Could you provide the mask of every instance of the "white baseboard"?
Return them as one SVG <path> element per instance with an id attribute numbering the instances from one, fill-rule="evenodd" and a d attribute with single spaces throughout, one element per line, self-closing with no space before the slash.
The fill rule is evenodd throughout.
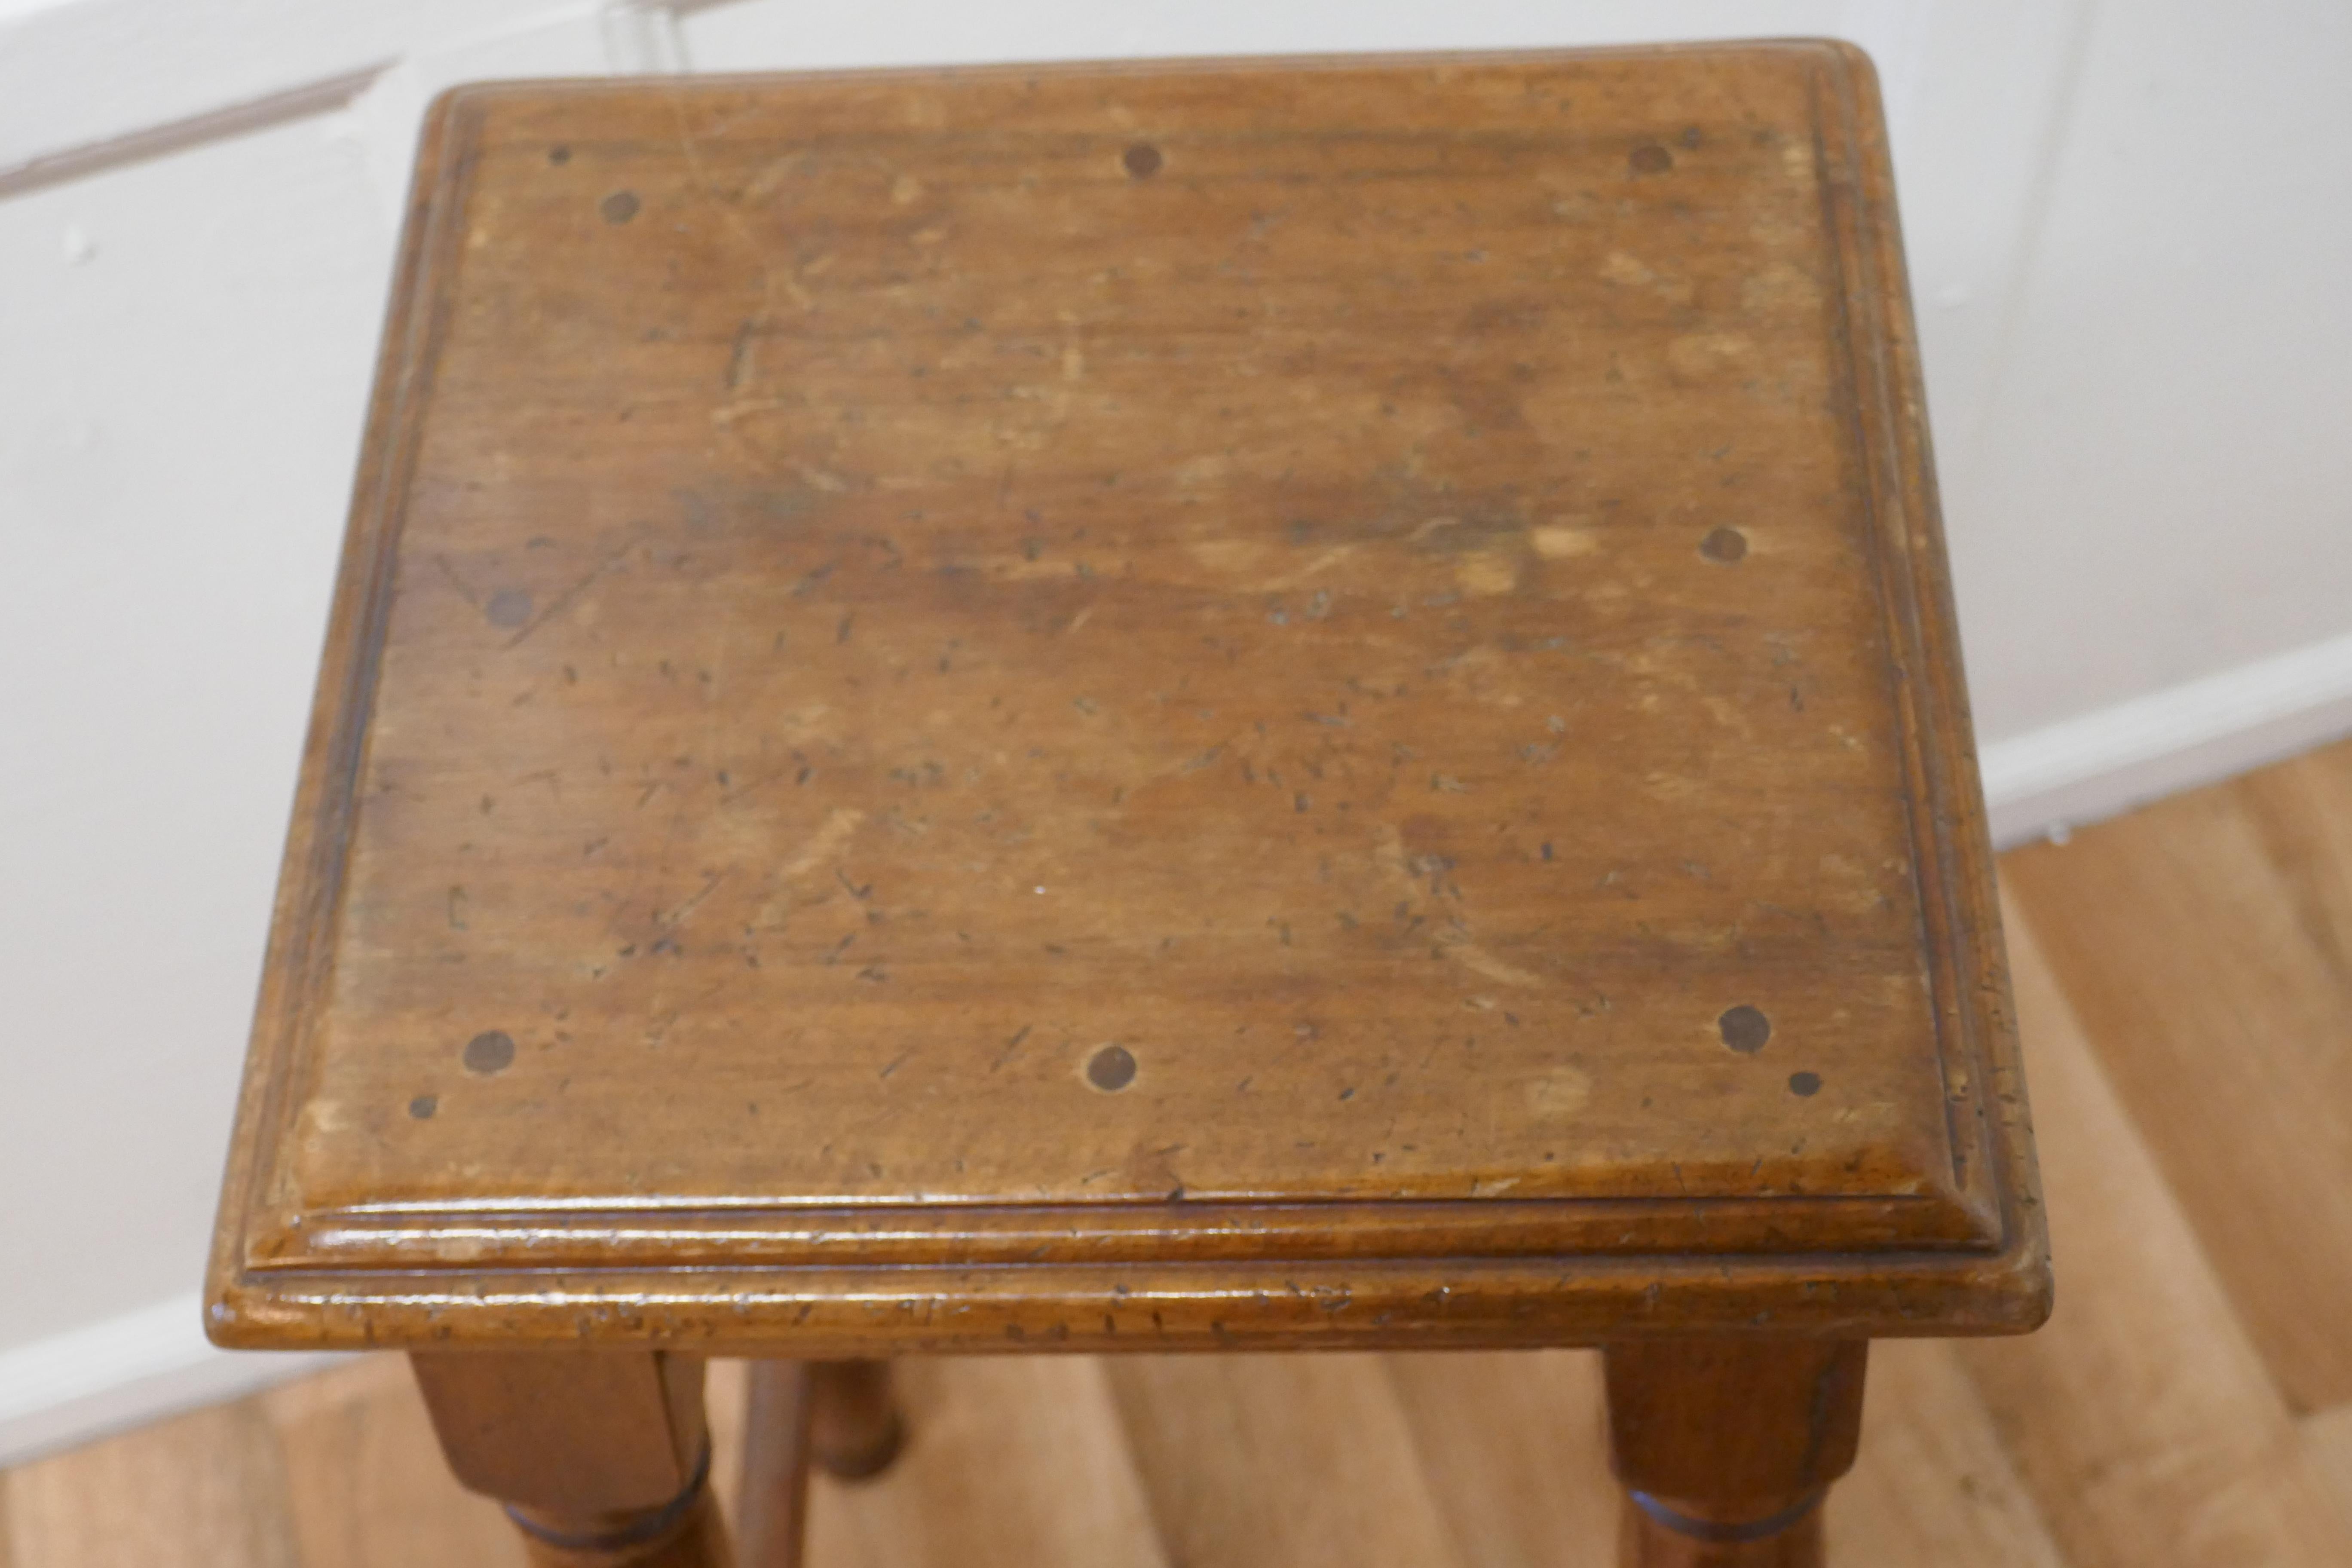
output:
<path id="1" fill-rule="evenodd" d="M 1981 747 L 1980 761 L 1994 842 L 2001 847 L 2103 818 L 2171 794 L 2209 784 L 2352 733 L 2352 636 L 2345 636 L 2130 700 Z"/>
<path id="2" fill-rule="evenodd" d="M 1981 760 L 1995 844 L 2006 847 L 2063 826 L 2084 825 L 2174 792 L 2210 784 L 2352 732 L 2352 635 L 2122 703 L 1983 747 Z M 202 1336 L 200 1299 L 192 1293 L 0 1353 L 0 1468 L 196 1405 L 239 1396 L 341 1358 L 325 1355 L 224 1352 Z"/>
<path id="3" fill-rule="evenodd" d="M 344 1358 L 329 1354 L 230 1352 L 215 1349 L 203 1336 L 201 1298 L 194 1292 L 0 1352 L 0 1468 L 190 1408 L 237 1397 Z"/>

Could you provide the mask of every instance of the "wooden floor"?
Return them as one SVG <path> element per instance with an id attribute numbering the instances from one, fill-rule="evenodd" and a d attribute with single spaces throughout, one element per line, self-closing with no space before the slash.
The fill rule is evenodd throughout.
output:
<path id="1" fill-rule="evenodd" d="M 2009 931 L 2060 1274 L 2057 1316 L 2026 1341 L 1882 1344 L 1874 1352 L 1863 1459 L 1832 1505 L 1832 1555 L 1858 1565 L 2168 1568 L 2352 1566 L 2352 742 L 2005 858 Z M 819 1568 L 1175 1568 L 1335 1567 L 1502 1568 L 1608 1563 L 1615 1504 L 1601 1457 L 1596 1363 L 1587 1352 L 1497 1355 L 969 1360 L 907 1369 L 919 1434 L 901 1465 L 878 1483 L 818 1486 L 810 1559 Z M 259 1397 L 183 1417 L 0 1475 L 0 1568 L 388 1568 L 521 1562 L 496 1510 L 446 1481 L 402 1365 L 375 1357 Z M 738 1437 L 740 1369 L 714 1373 L 722 1449 Z"/>

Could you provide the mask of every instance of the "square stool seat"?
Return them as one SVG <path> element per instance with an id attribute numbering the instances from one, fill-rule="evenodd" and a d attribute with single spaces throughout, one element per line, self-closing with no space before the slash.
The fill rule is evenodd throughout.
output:
<path id="1" fill-rule="evenodd" d="M 213 1258 L 208 1326 L 224 1344 L 836 1358 L 959 1351 L 1780 1342 L 2023 1331 L 2047 1312 L 2049 1277 L 1879 110 L 1867 63 L 1844 46 L 1791 43 L 1490 58 L 1055 68 L 462 88 L 432 110 L 394 290 Z"/>

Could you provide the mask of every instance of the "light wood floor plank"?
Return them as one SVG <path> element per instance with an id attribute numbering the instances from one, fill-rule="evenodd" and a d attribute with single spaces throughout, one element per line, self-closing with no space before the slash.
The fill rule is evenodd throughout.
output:
<path id="1" fill-rule="evenodd" d="M 2279 873 L 2300 930 L 2328 968 L 2340 992 L 2352 988 L 2352 741 L 2347 741 L 2242 777 L 2224 786 L 2243 799 L 2263 837 L 2267 858 Z"/>
<path id="2" fill-rule="evenodd" d="M 1871 1350 L 1862 1448 L 1854 1470 L 1832 1493 L 1825 1522 L 1832 1562 L 1842 1564 L 1943 1568 L 2068 1568 L 2032 1493 L 2017 1473 L 1987 1408 L 1949 1343 L 1933 1340 L 1877 1342 Z"/>
<path id="3" fill-rule="evenodd" d="M 1471 1568 L 1608 1568 L 1614 1562 L 1613 1542 L 1622 1495 L 1608 1469 L 1599 1356 L 1589 1351 L 1393 1355 L 1383 1358 L 1432 1495 L 1462 1560 Z"/>
<path id="4" fill-rule="evenodd" d="M 2293 1408 L 2307 1412 L 2352 1399 L 2352 742 L 2079 832 L 2068 846 L 2036 846 L 2010 855 L 2004 868 L 2116 1090 L 2220 1270 L 2235 1309 Z"/>
<path id="5" fill-rule="evenodd" d="M 1435 1497 L 1471 1568 L 1608 1568 L 1620 1495 L 1608 1469 L 1598 1358 L 1589 1352 L 1392 1357 L 1387 1358 Z M 1841 1562 L 1924 1568 L 2064 1568 L 2064 1560 L 2002 1447 L 1989 1414 L 1947 1344 L 1918 1341 L 1874 1347 L 1862 1459 L 1833 1494 L 1828 1517 L 1831 1540 Z"/>
<path id="6" fill-rule="evenodd" d="M 7 1520 L 14 1556 L 20 1568 L 301 1568 L 276 1442 L 266 1415 L 253 1400 L 196 1412 L 29 1464 L 7 1476 Z"/>
<path id="7" fill-rule="evenodd" d="M 2306 1417 L 2303 1424 L 2303 1435 L 2314 1463 L 2333 1489 L 2340 1510 L 2352 1519 L 2352 1404 Z"/>
<path id="8" fill-rule="evenodd" d="M 898 1383 L 910 1419 L 910 1441 L 898 1461 L 877 1480 L 846 1485 L 820 1476 L 813 1487 L 807 1560 L 813 1568 L 911 1568 L 929 1563 L 967 1568 L 1169 1568 L 1099 1361 L 1073 1357 L 977 1357 L 902 1363 Z"/>
<path id="9" fill-rule="evenodd" d="M 2035 928 L 2012 906 L 2005 914 L 2061 1285 L 2055 1317 L 2041 1333 L 2020 1339 L 1960 1342 L 1955 1347 L 2074 1568 L 2340 1568 L 2352 1562 L 2352 1534 L 2297 1441 L 2295 1426 L 2148 1148 L 2136 1131 L 2037 943 Z"/>
<path id="10" fill-rule="evenodd" d="M 301 1568 L 408 1568 L 425 1563 L 466 1564 L 467 1568 L 521 1568 L 524 1557 L 515 1532 L 495 1503 L 463 1490 L 450 1476 L 403 1356 L 383 1353 L 273 1390 L 258 1400 L 278 1441 Z"/>
<path id="11" fill-rule="evenodd" d="M 1213 1568 L 1465 1568 L 1426 1481 L 1404 1414 L 1378 1355 L 1316 1353 L 1115 1358 L 1103 1363 L 1171 1563 Z"/>

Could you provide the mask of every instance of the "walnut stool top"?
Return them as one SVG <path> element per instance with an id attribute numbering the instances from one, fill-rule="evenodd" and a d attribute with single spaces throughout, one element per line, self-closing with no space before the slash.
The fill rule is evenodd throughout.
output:
<path id="1" fill-rule="evenodd" d="M 2048 1281 L 1878 109 L 1866 61 L 1835 45 L 1777 44 L 1505 58 L 992 70 L 459 89 L 430 118 L 302 782 L 214 1266 L 213 1331 L 240 1345 L 619 1338 L 841 1352 L 913 1346 L 1553 1342 L 1696 1326 L 1879 1333 L 2000 1331 L 2039 1321 Z"/>

